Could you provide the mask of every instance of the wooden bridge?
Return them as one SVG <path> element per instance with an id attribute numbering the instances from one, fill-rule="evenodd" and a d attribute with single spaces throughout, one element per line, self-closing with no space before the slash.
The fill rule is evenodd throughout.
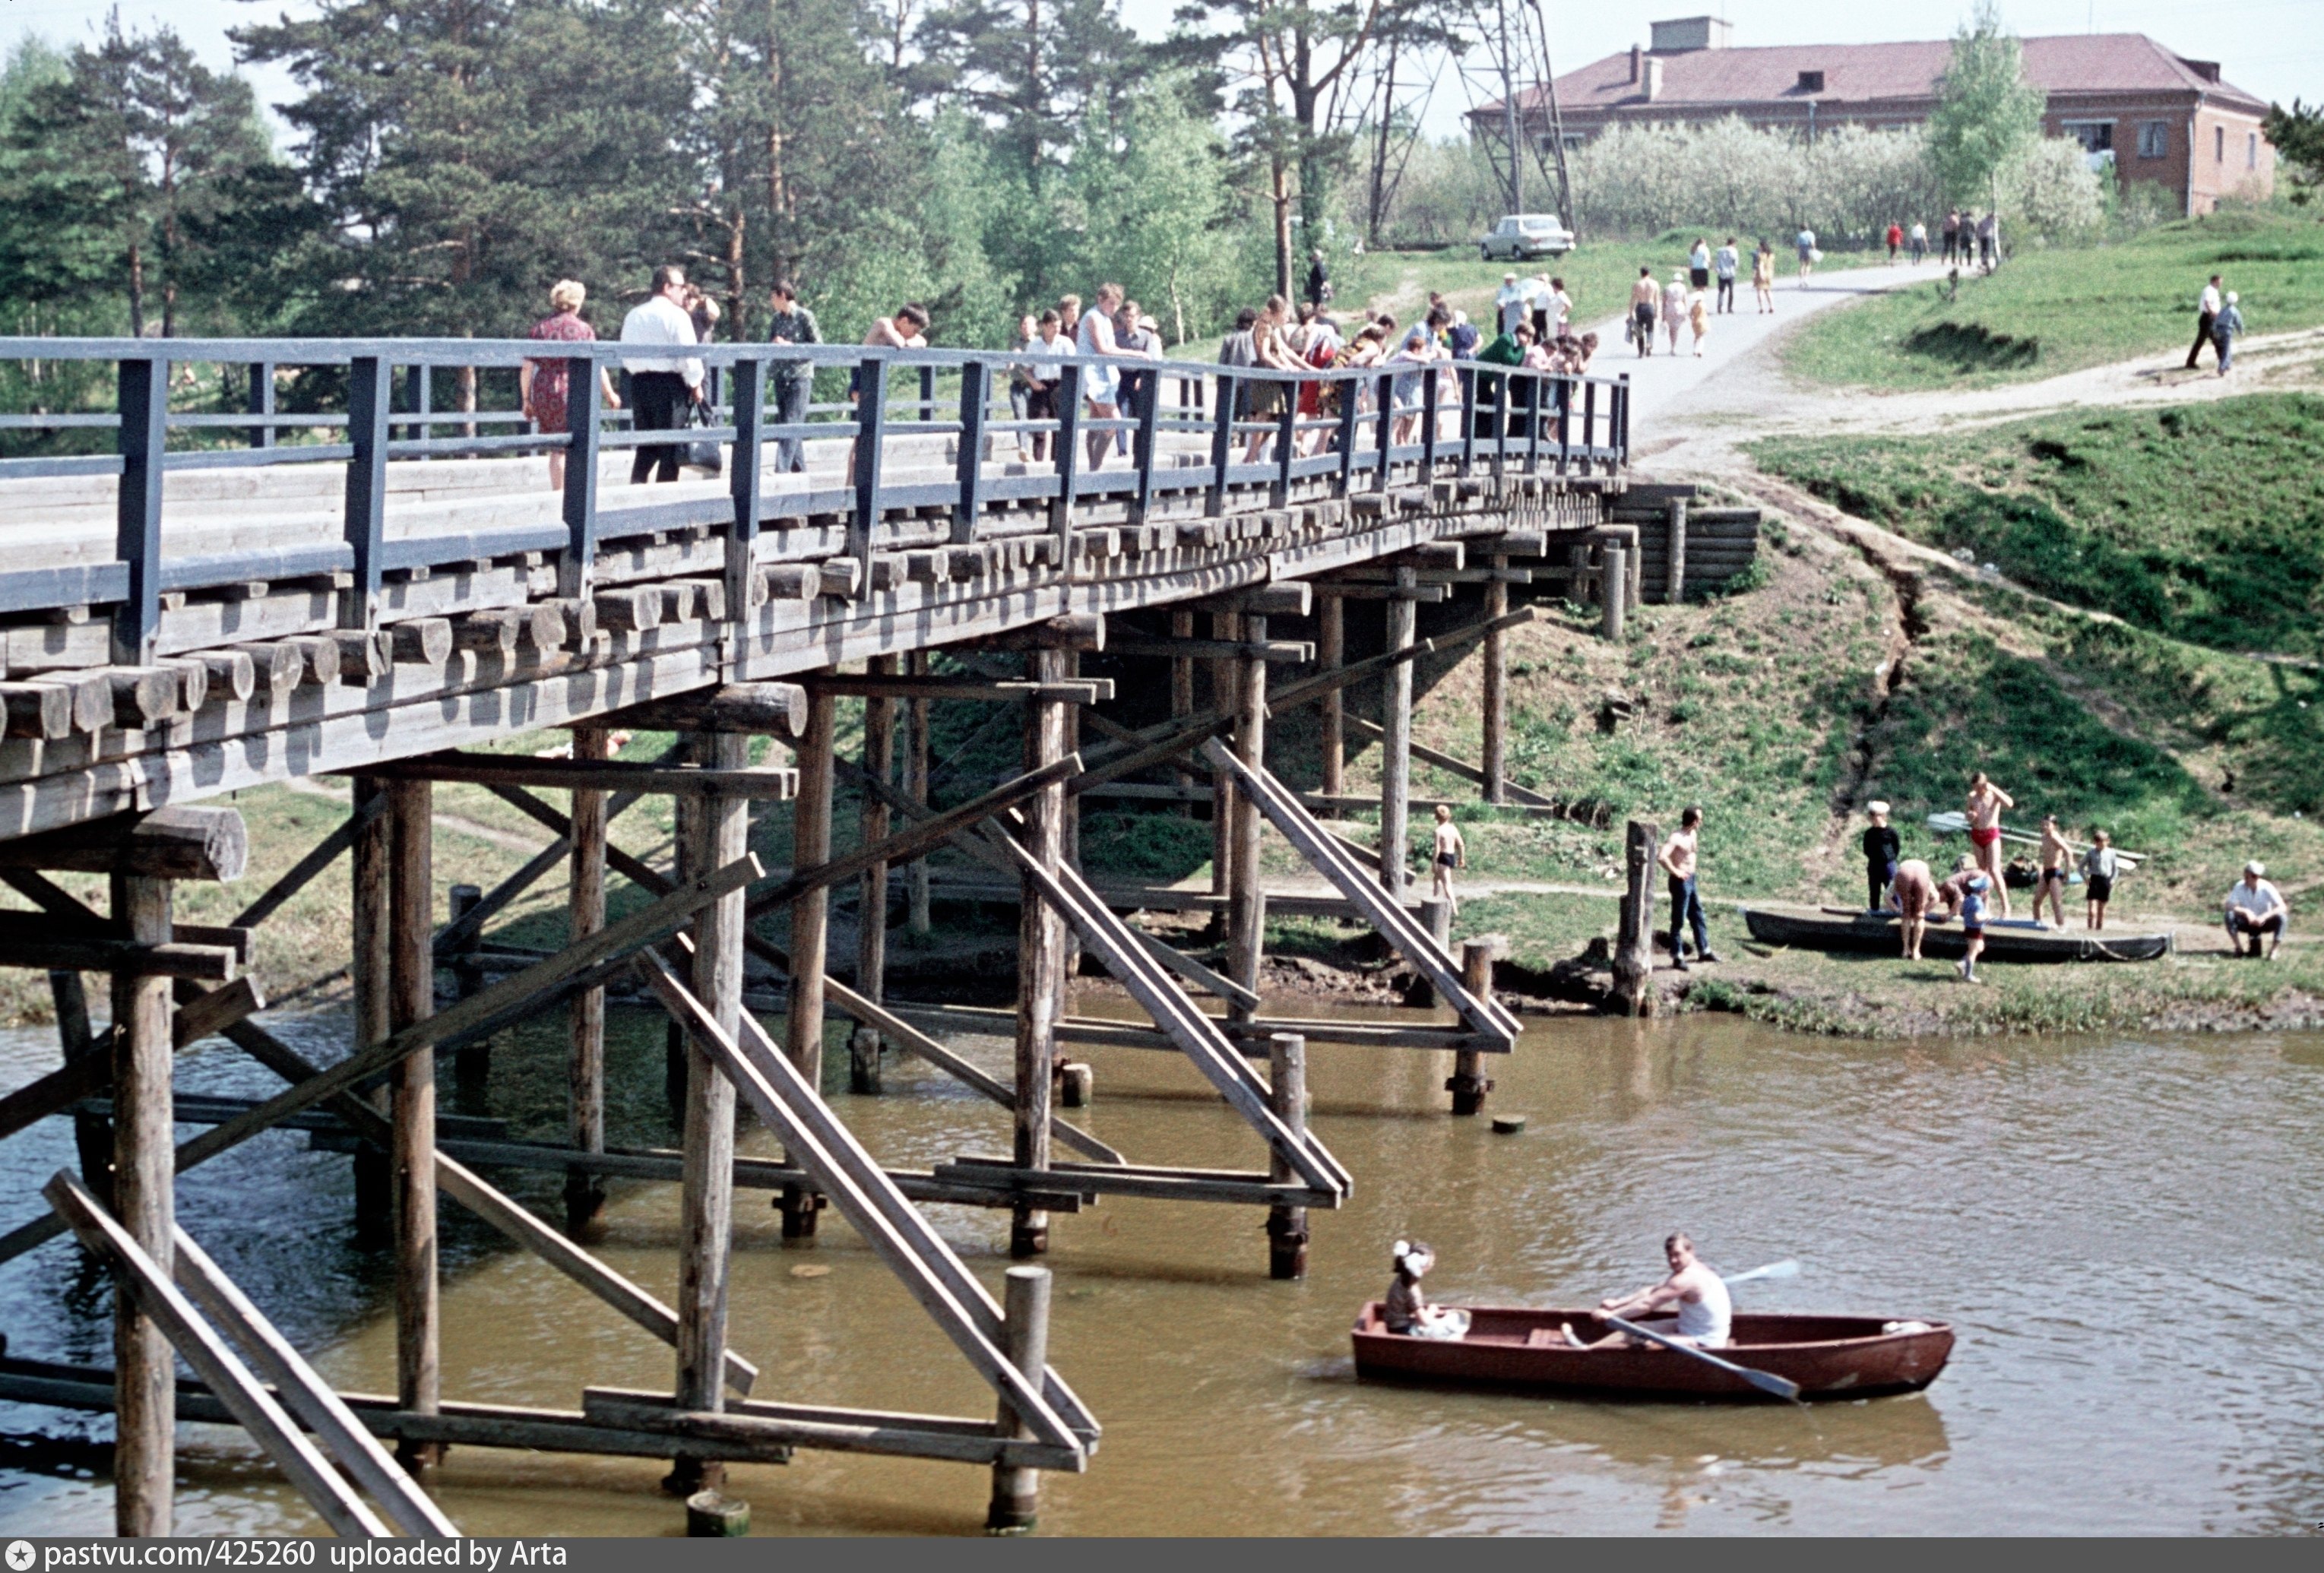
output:
<path id="1" fill-rule="evenodd" d="M 1305 1126 L 1309 1041 L 1451 1053 L 1453 1112 L 1476 1114 L 1520 1025 L 1492 996 L 1490 943 L 1452 948 L 1444 916 L 1408 899 L 1406 849 L 1413 661 L 1429 651 L 1485 647 L 1484 796 L 1501 802 L 1508 586 L 1550 577 L 1600 599 L 1611 631 L 1637 596 L 1638 526 L 1611 520 L 1630 446 L 1627 385 L 1471 364 L 1296 374 L 1177 363 L 1058 361 L 1055 419 L 1016 414 L 1003 354 L 731 345 L 696 350 L 716 392 L 682 435 L 635 430 L 597 398 L 620 345 L 565 345 L 568 428 L 541 433 L 513 410 L 440 411 L 424 391 L 445 367 L 505 374 L 544 346 L 520 341 L 0 341 L 0 358 L 114 377 L 118 413 L 0 412 L 0 876 L 39 911 L 0 915 L 0 963 L 51 970 L 66 1049 L 62 1068 L 0 1100 L 0 1138 L 51 1115 L 76 1118 L 82 1161 L 0 1245 L 3 1261 L 69 1230 L 116 1269 L 119 1338 L 113 1369 L 0 1358 L 0 1396 L 116 1412 L 118 1528 L 168 1532 L 174 1414 L 243 1423 L 341 1533 L 451 1532 L 411 1476 L 448 1443 L 662 1456 L 704 1527 L 732 1523 L 723 1464 L 816 1447 L 952 1458 L 991 1467 L 993 1528 L 1030 1525 L 1038 1470 L 1085 1467 L 1098 1425 L 1046 1360 L 1047 1274 L 1015 1268 L 999 1304 L 918 1215 L 917 1200 L 1006 1208 L 1016 1256 L 1047 1251 L 1049 1216 L 1121 1194 L 1265 1207 L 1276 1275 L 1305 1272 L 1307 1209 L 1339 1205 L 1353 1180 Z M 358 1220 L 395 1249 L 398 1393 L 335 1395 L 174 1224 L 172 1173 L 290 1121 L 355 1154 Z M 777 1190 L 787 1237 L 807 1243 L 827 1202 L 872 1246 L 997 1395 L 992 1420 L 842 1410 L 748 1398 L 756 1370 L 724 1341 L 728 1236 L 737 1185 Z M 572 1412 L 456 1403 L 439 1390 L 435 1210 L 448 1195 L 676 1349 L 671 1392 L 588 1389 Z M 966 1024 L 883 999 L 890 868 L 903 869 L 925 913 L 929 850 L 962 847 L 1022 914 L 1013 1079 L 986 1074 L 913 1024 Z M 1260 823 L 1270 822 L 1461 1016 L 1452 1028 L 1370 1029 L 1265 1016 Z M 1093 888 L 1078 870 L 1075 804 L 1095 791 L 1183 796 L 1207 777 L 1229 958 L 1222 972 L 1125 922 L 1155 897 Z M 1230 1172 L 1131 1161 L 1056 1112 L 1076 1091 L 1060 1043 L 1125 1040 L 1187 1055 L 1265 1146 L 1266 1167 Z M 248 932 L 345 851 L 352 855 L 355 1034 L 345 1060 L 313 1065 L 256 1022 Z M 853 1085 L 876 1092 L 883 1052 L 923 1056 L 1008 1110 L 1010 1149 L 910 1172 L 881 1169 L 819 1095 L 825 1012 L 853 1017 Z M 530 1145 L 436 1118 L 433 1060 L 560 1003 L 570 1016 L 569 1139 Z M 322 771 L 357 777 L 352 816 L 228 926 L 174 924 L 172 882 L 241 873 L 241 822 L 203 797 Z M 687 1045 L 672 1061 L 684 1138 L 676 1154 L 606 1150 L 603 991 L 626 977 L 660 1001 Z M 438 922 L 430 864 L 431 783 L 482 782 L 558 837 L 526 870 Z M 586 1251 L 607 1173 L 681 1182 L 679 1303 L 664 1305 Z M 928 802 L 927 705 L 956 698 L 1018 706 L 1025 768 L 965 805 Z M 571 943 L 438 1008 L 438 965 L 471 952 L 491 915 L 559 866 L 570 875 Z M 1381 842 L 1356 847 L 1310 811 L 1344 800 L 1342 693 L 1380 678 Z M 221 1031 L 287 1083 L 266 1101 L 171 1100 L 173 1046 Z M 1149 658 L 1169 676 L 1169 716 L 1140 728 L 1106 715 L 1113 684 L 1078 669 L 1098 649 Z M 1153 1018 L 1114 1039 L 1063 1010 L 1074 951 L 1093 955 Z M 1266 722 L 1305 703 L 1322 709 L 1324 779 L 1304 796 L 1267 769 Z M 679 853 L 666 871 L 607 846 L 607 820 L 646 793 L 675 796 Z M 828 891 L 861 879 L 864 916 L 853 989 L 828 977 Z M 500 1164 L 567 1174 L 562 1233 L 477 1173 Z M 677 436 L 720 474 L 624 485 L 625 454 Z M 752 805 L 789 802 L 796 866 L 770 877 L 747 851 Z M 847 374 L 851 393 L 785 425 L 769 400 L 794 378 Z M 551 725 L 573 730 L 569 759 L 478 752 L 475 746 Z M 1346 659 L 1346 600 L 1387 603 L 1385 648 Z M 843 771 L 864 797 L 860 850 L 833 855 L 833 795 Z M 179 409 L 188 367 L 248 390 L 244 409 Z M 609 731 L 631 725 L 679 734 L 662 761 L 612 760 Z M 734 1156 L 736 1098 L 780 1136 L 779 1163 Z M 1475 587 L 1477 614 L 1419 640 L 1414 610 Z M 111 911 L 97 913 L 45 877 L 57 869 L 111 873 Z M 834 758 L 835 702 L 864 699 L 864 758 Z M 788 987 L 779 1045 L 742 1005 L 752 980 Z M 1126 371 L 1133 391 L 1114 419 L 1085 413 L 1083 386 Z M 80 971 L 112 975 L 112 1027 L 89 1027 Z M 608 868 L 653 898 L 608 924 Z M 788 768 L 750 765 L 753 733 L 788 741 Z M 1684 565 L 1680 502 L 1663 560 Z M 174 1381 L 173 1348 L 202 1380 Z"/>

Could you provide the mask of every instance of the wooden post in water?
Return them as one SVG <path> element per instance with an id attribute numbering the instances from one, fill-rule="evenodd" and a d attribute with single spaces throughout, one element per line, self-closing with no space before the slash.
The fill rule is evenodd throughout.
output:
<path id="1" fill-rule="evenodd" d="M 1271 1108 L 1295 1134 L 1304 1134 L 1306 1124 L 1305 1037 L 1297 1034 L 1272 1034 L 1268 1039 Z M 1266 1228 L 1268 1236 L 1270 1278 L 1279 1281 L 1293 1281 L 1305 1277 L 1309 1233 L 1306 1209 L 1277 1204 L 1270 1207 Z M 1270 1181 L 1289 1183 L 1297 1177 L 1280 1153 L 1270 1157 Z"/>
<path id="2" fill-rule="evenodd" d="M 576 993 L 568 1007 L 568 1144 L 578 1152 L 601 1153 L 604 1147 L 604 992 L 601 987 Z M 607 832 L 607 794 L 601 789 L 576 788 L 571 795 L 571 839 L 568 924 L 569 943 L 577 943 L 602 929 L 605 922 L 605 849 Z M 567 1170 L 564 1190 L 567 1232 L 577 1238 L 593 1230 L 602 1213 L 605 1195 L 600 1179 L 587 1169 Z M 601 761 L 611 758 L 611 734 L 604 728 L 584 727 L 571 732 L 575 759 Z"/>
<path id="3" fill-rule="evenodd" d="M 440 1314 L 438 1265 L 435 1058 L 425 1051 L 403 1057 L 390 1073 L 392 1129 L 390 1163 L 394 1205 L 394 1278 L 397 1330 L 397 1394 L 401 1409 L 429 1415 L 440 1409 Z M 390 1030 L 401 1031 L 433 1015 L 436 969 L 433 951 L 432 782 L 401 779 L 387 785 L 392 875 L 389 902 Z M 443 1455 L 440 1442 L 401 1441 L 397 1456 L 409 1467 L 432 1467 Z"/>
<path id="4" fill-rule="evenodd" d="M 1344 762 L 1343 690 L 1335 687 L 1321 698 L 1321 791 L 1327 796 L 1344 796 Z M 1316 612 L 1318 622 L 1318 666 L 1322 672 L 1336 671 L 1344 665 L 1344 598 L 1318 587 L 1316 593 Z"/>
<path id="5" fill-rule="evenodd" d="M 889 865 L 880 861 L 863 870 L 859 906 L 855 989 L 875 1004 L 884 999 L 889 884 Z M 874 695 L 864 700 L 862 770 L 882 784 L 892 782 L 896 700 Z M 858 1023 L 850 1035 L 850 1089 L 856 1094 L 878 1094 L 881 1090 L 881 1041 L 877 1030 Z M 890 835 L 891 810 L 876 793 L 866 792 L 862 801 L 860 845 L 870 846 Z M 896 672 L 895 658 L 877 655 L 866 660 L 867 675 L 885 675 Z"/>
<path id="6" fill-rule="evenodd" d="M 49 978 L 63 1057 L 69 1062 L 97 1052 L 99 1047 L 90 1023 L 85 987 L 79 971 L 51 970 Z M 105 1207 L 113 1207 L 111 1179 L 115 1141 L 112 1121 L 106 1116 L 78 1108 L 74 1113 L 75 1145 L 84 1185 Z"/>
<path id="7" fill-rule="evenodd" d="M 1062 803 L 1061 861 L 1078 871 L 1081 868 L 1081 794 L 1065 793 Z M 1065 952 L 1059 978 L 1058 1019 L 1070 1014 L 1070 991 L 1073 980 L 1079 975 L 1083 945 L 1078 930 L 1067 924 L 1065 932 Z M 1069 704 L 1063 707 L 1064 747 L 1067 753 L 1078 752 L 1081 742 L 1081 706 Z M 1080 676 L 1080 653 L 1069 649 L 1059 651 L 1058 671 L 1063 678 L 1071 679 Z M 1061 1098 L 1064 1061 L 1057 1061 Z"/>
<path id="8" fill-rule="evenodd" d="M 1194 661 L 1189 657 L 1177 657 L 1171 659 L 1170 717 L 1175 721 L 1193 715 L 1194 709 Z M 1174 609 L 1169 616 L 1173 640 L 1187 640 L 1194 638 L 1194 613 L 1190 610 Z M 1191 787 L 1194 783 L 1194 772 L 1185 768 L 1183 756 L 1176 762 L 1175 779 L 1181 787 Z M 1193 814 L 1192 802 L 1180 805 L 1179 812 L 1190 818 Z"/>
<path id="9" fill-rule="evenodd" d="M 115 1034 L 113 1206 L 122 1226 L 163 1272 L 171 1271 L 174 1229 L 171 990 L 168 978 L 115 973 L 111 986 Z M 172 1534 L 176 1360 L 163 1330 L 142 1309 L 125 1274 L 115 1284 L 116 1441 L 115 1459 L 116 1533 L 124 1536 L 168 1536 Z M 139 943 L 165 943 L 171 936 L 172 898 L 168 880 L 117 874 L 112 878 L 113 916 Z"/>
<path id="10" fill-rule="evenodd" d="M 1246 794 L 1237 792 L 1231 805 L 1231 873 L 1228 912 L 1228 975 L 1246 989 L 1258 991 L 1263 956 L 1265 897 L 1259 854 L 1262 823 L 1258 804 Z M 1235 715 L 1234 748 L 1237 758 L 1255 771 L 1265 768 L 1267 662 L 1246 654 L 1228 663 L 1233 676 L 1226 702 Z M 1265 641 L 1268 619 L 1248 613 L 1241 619 L 1242 637 L 1255 646 Z M 1232 1019 L 1249 1020 L 1255 1012 L 1236 1001 L 1228 1007 Z"/>
<path id="11" fill-rule="evenodd" d="M 1381 724 L 1380 877 L 1382 887 L 1395 898 L 1403 898 L 1408 883 L 1408 807 L 1410 789 L 1410 734 L 1413 687 L 1413 661 L 1406 660 L 1394 664 L 1384 676 Z M 1395 570 L 1395 592 L 1386 603 L 1388 651 L 1409 650 L 1415 640 L 1416 603 L 1410 593 L 1418 587 L 1416 569 L 1401 566 Z"/>
<path id="12" fill-rule="evenodd" d="M 791 905 L 790 989 L 785 1027 L 785 1052 L 812 1088 L 821 1090 L 828 935 L 828 888 L 820 888 L 799 897 Z M 809 687 L 807 729 L 794 747 L 798 780 L 794 805 L 793 868 L 807 869 L 831 858 L 833 810 L 835 697 L 826 686 Z M 785 1186 L 775 1204 L 782 1215 L 782 1237 L 788 1242 L 813 1239 L 821 1199 L 805 1187 Z"/>
<path id="13" fill-rule="evenodd" d="M 1064 983 L 1065 923 L 1028 874 L 1020 875 L 1020 920 L 1015 1057 L 1014 1164 L 1022 1168 L 1047 1169 L 1051 1158 L 1053 1084 L 1056 1057 L 1056 1035 Z M 1065 787 L 1061 780 L 1039 790 L 1024 804 L 1023 845 L 1044 869 L 1056 869 L 1063 859 Z M 1024 759 L 1028 771 L 1052 764 L 1065 757 L 1065 704 L 1038 698 L 1028 702 Z M 1020 1258 L 1040 1254 L 1047 1249 L 1048 1213 L 1019 1203 L 1013 1211 L 1010 1254 Z M 1037 682 L 1061 682 L 1065 667 L 1063 651 L 1044 649 L 1031 654 L 1028 675 Z"/>
<path id="14" fill-rule="evenodd" d="M 1010 1362 L 1038 1388 L 1046 1376 L 1048 1312 L 1051 1296 L 1051 1273 L 1043 1267 L 1019 1265 L 1008 1268 L 1005 1274 L 1003 1340 Z M 992 1467 L 992 1486 L 986 1528 L 992 1534 L 1028 1534 L 1038 1524 L 1038 1470 L 997 1464 Z M 1005 1397 L 1000 1403 L 996 1427 L 1003 1436 L 1031 1437 Z"/>
<path id="15" fill-rule="evenodd" d="M 1508 664 L 1507 630 L 1495 626 L 1485 637 L 1482 649 L 1481 750 L 1482 796 L 1484 801 L 1496 805 L 1506 803 L 1508 702 Z M 1506 616 L 1508 609 L 1508 585 L 1497 578 L 1485 586 L 1484 614 L 1490 621 Z M 1508 557 L 1496 553 L 1489 560 L 1492 570 L 1506 570 Z"/>
<path id="16" fill-rule="evenodd" d="M 389 920 L 391 840 L 389 814 L 381 811 L 358 830 L 351 844 L 351 965 L 355 1048 L 361 1049 L 381 1042 L 391 1034 Z M 393 1201 L 389 1155 L 366 1145 L 358 1146 L 353 1159 L 355 1237 L 368 1245 L 383 1245 L 392 1237 Z M 387 784 L 374 777 L 356 777 L 352 783 L 354 805 L 359 810 L 388 792 Z M 374 1102 L 381 1102 L 384 1094 L 374 1094 Z"/>
<path id="17" fill-rule="evenodd" d="M 907 795 L 923 806 L 927 805 L 930 768 L 929 700 L 917 697 L 907 702 L 907 732 L 904 789 Z M 908 864 L 908 932 L 924 937 L 931 933 L 929 869 L 925 856 Z M 907 658 L 907 670 L 914 675 L 927 675 L 929 664 L 927 650 L 913 650 Z"/>
<path id="18" fill-rule="evenodd" d="M 455 1053 L 455 1093 L 458 1107 L 465 1112 L 483 1114 L 490 1074 L 491 1051 L 488 1039 L 480 1039 L 461 1046 Z M 456 923 L 482 902 L 484 892 L 478 885 L 461 883 L 448 888 L 447 921 Z M 483 970 L 470 961 L 456 961 L 452 967 L 455 998 L 466 999 L 484 986 Z M 478 934 L 466 942 L 471 952 L 482 936 Z"/>
<path id="19" fill-rule="evenodd" d="M 1452 909 L 1451 903 L 1433 896 L 1419 899 L 1418 921 L 1439 950 L 1450 957 Z M 1416 980 L 1407 998 L 1413 1005 L 1425 1009 L 1443 1003 L 1434 986 L 1425 976 Z"/>
<path id="20" fill-rule="evenodd" d="M 1494 1081 L 1482 1074 L 1482 1054 L 1477 1050 L 1457 1050 L 1453 1073 L 1444 1085 L 1452 1095 L 1452 1112 L 1456 1116 L 1473 1116 L 1481 1112 Z M 1468 940 L 1462 947 L 1462 985 L 1479 999 L 1491 1000 L 1493 962 L 1507 952 L 1507 940 L 1501 936 L 1492 935 Z"/>
<path id="21" fill-rule="evenodd" d="M 1213 786 L 1213 894 L 1225 896 L 1231 890 L 1234 845 L 1231 827 L 1236 794 L 1231 775 L 1214 769 Z M 1228 711 L 1235 705 L 1235 661 L 1226 657 L 1209 661 L 1213 707 Z M 1212 636 L 1214 640 L 1231 641 L 1240 638 L 1241 619 L 1232 612 L 1212 613 Z M 1219 926 L 1214 917 L 1213 928 L 1215 934 Z"/>
<path id="22" fill-rule="evenodd" d="M 1627 1015 L 1637 1016 L 1651 1014 L 1651 998 L 1648 987 L 1652 965 L 1651 935 L 1654 924 L 1653 878 L 1661 839 L 1657 823 L 1630 821 L 1626 831 L 1627 890 L 1621 900 L 1613 965 L 1614 996 Z"/>
<path id="23" fill-rule="evenodd" d="M 735 1094 L 733 1084 L 690 1040 L 684 1125 L 675 1396 L 679 1410 L 715 1412 L 723 1408 L 730 1252 L 733 1223 Z M 742 1007 L 746 892 L 737 888 L 702 911 L 695 921 L 690 987 L 730 1037 L 737 1033 Z M 748 799 L 705 793 L 684 817 L 682 879 L 728 866 L 748 850 Z M 748 765 L 749 740 L 743 733 L 706 732 L 694 738 L 695 757 L 710 768 L 733 769 Z M 664 1486 L 681 1497 L 724 1484 L 724 1465 L 678 1455 Z M 814 1198 L 803 1201 L 811 1227 Z"/>

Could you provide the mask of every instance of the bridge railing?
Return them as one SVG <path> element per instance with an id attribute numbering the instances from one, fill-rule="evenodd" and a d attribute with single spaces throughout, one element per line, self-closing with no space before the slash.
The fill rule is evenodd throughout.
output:
<path id="1" fill-rule="evenodd" d="M 1077 511 L 1116 503 L 1133 525 L 1160 509 L 1217 517 L 1258 493 L 1277 507 L 1298 491 L 1345 495 L 1469 474 L 1609 474 L 1628 465 L 1628 381 L 1457 361 L 1295 371 L 1118 357 L 732 344 L 650 352 L 610 342 L 549 346 L 534 340 L 137 340 L 0 338 L 0 361 L 112 363 L 115 410 L 0 411 L 0 439 L 70 447 L 82 429 L 109 431 L 112 451 L 0 456 L 0 511 L 22 518 L 31 482 L 117 477 L 112 560 L 0 566 L 0 615 L 111 607 L 115 660 L 151 659 L 163 594 L 325 574 L 344 575 L 339 626 L 377 626 L 384 576 L 521 553 L 555 554 L 561 595 L 587 594 L 600 550 L 638 538 L 695 526 L 724 531 L 732 586 L 746 584 L 764 530 L 843 519 L 858 593 L 868 591 L 881 520 L 893 513 L 945 509 L 954 544 L 1033 529 L 1058 537 L 1053 562 L 1069 566 Z M 345 470 L 338 536 L 207 556 L 163 553 L 165 482 L 173 473 L 334 464 Z M 385 528 L 391 461 L 485 460 L 552 453 L 567 457 L 558 517 L 391 539 Z M 566 363 L 566 429 L 540 431 L 521 410 L 433 409 L 434 372 Z M 600 371 L 684 358 L 706 368 L 702 425 L 642 430 L 602 401 Z M 609 487 L 601 473 L 609 451 L 724 444 L 724 495 Z M 241 412 L 172 409 L 176 380 L 199 366 L 237 368 L 249 391 Z M 290 368 L 318 374 L 343 409 L 290 411 L 278 408 L 278 374 Z M 807 401 L 801 419 L 783 419 L 779 390 L 821 373 L 833 390 L 846 373 L 847 400 Z M 770 458 L 839 448 L 843 465 L 769 474 Z M 1052 389 L 1020 412 L 1011 377 L 1031 366 Z"/>

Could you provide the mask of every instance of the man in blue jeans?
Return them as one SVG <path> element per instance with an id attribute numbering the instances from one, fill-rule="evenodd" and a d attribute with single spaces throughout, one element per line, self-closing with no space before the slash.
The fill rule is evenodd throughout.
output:
<path id="1" fill-rule="evenodd" d="M 787 280 L 778 281 L 770 292 L 772 314 L 769 326 L 769 343 L 779 345 L 811 345 L 824 343 L 815 314 L 798 299 L 797 287 Z M 776 362 L 770 368 L 776 400 L 776 424 L 793 427 L 807 421 L 812 399 L 815 373 L 812 361 Z M 804 439 L 795 436 L 777 438 L 777 473 L 804 473 Z"/>
<path id="2" fill-rule="evenodd" d="M 1689 805 L 1681 814 L 1680 828 L 1665 841 L 1657 860 L 1668 877 L 1672 907 L 1669 943 L 1675 969 L 1690 970 L 1682 943 L 1686 925 L 1692 924 L 1697 959 L 1707 963 L 1720 960 L 1708 947 L 1706 919 L 1697 889 L 1698 841 L 1702 814 L 1699 806 Z"/>

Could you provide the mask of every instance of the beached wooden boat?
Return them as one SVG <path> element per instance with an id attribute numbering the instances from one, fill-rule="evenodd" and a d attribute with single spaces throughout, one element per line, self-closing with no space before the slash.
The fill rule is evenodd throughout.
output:
<path id="1" fill-rule="evenodd" d="M 1471 1307 L 1471 1330 L 1461 1339 L 1432 1340 L 1388 1333 L 1380 1320 L 1381 1302 L 1368 1303 L 1351 1332 L 1359 1376 L 1499 1388 L 1543 1388 L 1621 1397 L 1764 1400 L 1767 1396 L 1743 1380 L 1689 1356 L 1660 1348 L 1578 1349 L 1566 1343 L 1558 1329 L 1568 1322 L 1586 1339 L 1610 1332 L 1592 1310 Z M 1799 1385 L 1803 1398 L 1846 1398 L 1921 1389 L 1935 1379 L 1949 1358 L 1955 1338 L 1949 1323 L 1893 1323 L 1910 1329 L 1886 1333 L 1880 1318 L 1784 1313 L 1738 1313 L 1732 1320 L 1733 1342 L 1716 1352 L 1721 1359 L 1785 1377 Z"/>
<path id="2" fill-rule="evenodd" d="M 2017 962 L 2123 961 L 2153 961 L 2172 951 L 2171 934 L 2050 929 L 2024 919 L 1987 921 L 1983 960 Z M 1753 938 L 1763 944 L 1897 955 L 1901 943 L 1894 914 L 1828 910 L 1821 914 L 1745 908 L 1742 913 Z M 1959 958 L 1965 943 L 1959 923 L 1940 915 L 1930 917 L 1921 947 L 1923 957 Z"/>

